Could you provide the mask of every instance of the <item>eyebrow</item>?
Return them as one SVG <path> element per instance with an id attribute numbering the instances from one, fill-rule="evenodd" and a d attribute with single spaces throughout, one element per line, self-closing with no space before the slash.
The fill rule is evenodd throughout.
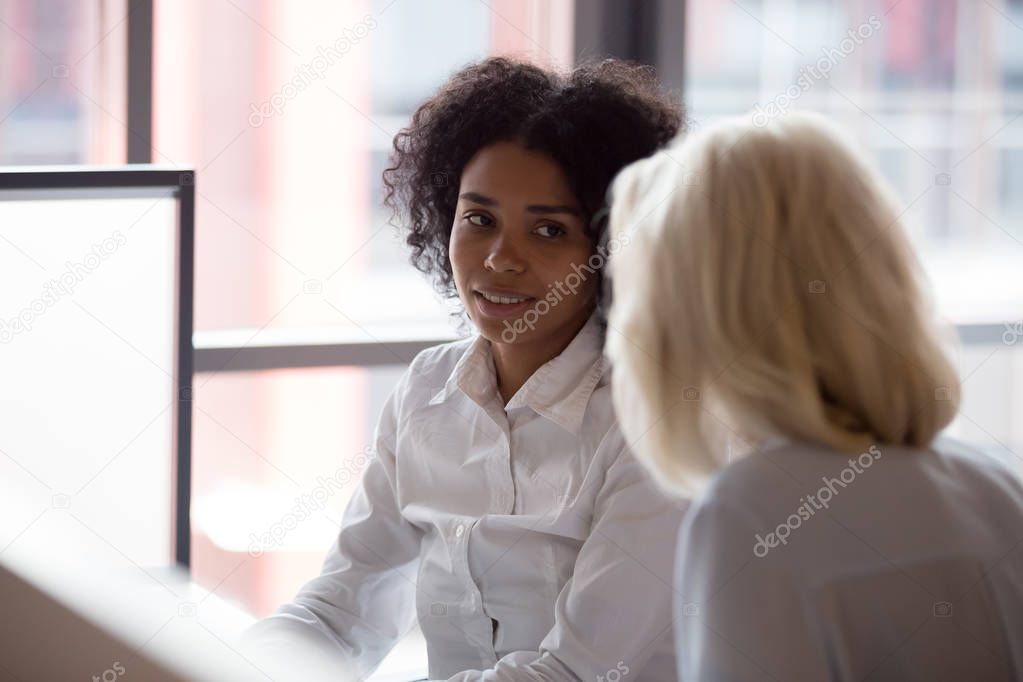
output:
<path id="1" fill-rule="evenodd" d="M 565 213 L 578 216 L 581 212 L 576 208 L 569 205 L 557 205 L 531 204 L 526 207 L 527 212 L 537 214 L 550 214 Z M 498 202 L 494 199 L 485 195 L 474 192 L 465 192 L 459 195 L 459 199 L 466 199 L 475 203 L 486 206 L 497 206 Z"/>

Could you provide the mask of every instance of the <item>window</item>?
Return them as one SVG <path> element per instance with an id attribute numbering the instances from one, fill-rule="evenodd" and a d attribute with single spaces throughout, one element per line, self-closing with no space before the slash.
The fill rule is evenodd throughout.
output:
<path id="1" fill-rule="evenodd" d="M 125 132 L 126 27 L 127 0 L 100 2 L 96 0 L 0 0 L 0 165 L 47 164 L 122 163 L 126 160 Z"/>
<path id="2" fill-rule="evenodd" d="M 152 162 L 196 169 L 195 340 L 200 350 L 228 342 L 250 349 L 270 340 L 284 345 L 353 340 L 388 347 L 391 341 L 453 338 L 448 308 L 412 267 L 382 208 L 381 176 L 393 138 L 417 105 L 455 69 L 491 54 L 515 55 L 565 67 L 573 62 L 574 2 L 446 0 L 427 4 L 406 0 L 316 1 L 298 4 L 264 0 L 154 0 L 152 30 Z M 403 351 L 390 364 L 350 362 L 333 367 L 234 371 L 207 367 L 194 377 L 193 450 L 193 572 L 196 580 L 258 615 L 265 615 L 318 571 L 334 534 L 354 479 L 332 491 L 322 514 L 256 551 L 250 538 L 275 529 L 294 501 L 367 447 L 382 403 L 403 368 Z M 128 44 L 137 3 L 53 0 L 0 0 L 0 164 L 121 164 L 127 160 Z M 116 318 L 122 336 L 141 320 Z"/>
<path id="3" fill-rule="evenodd" d="M 687 27 L 687 104 L 697 123 L 722 115 L 750 113 L 757 122 L 799 108 L 827 112 L 865 142 L 907 205 L 905 219 L 935 285 L 941 311 L 953 322 L 1002 322 L 1023 308 L 1023 237 L 1016 197 L 1010 189 L 1023 139 L 1023 86 L 1019 86 L 1019 43 L 1023 35 L 1023 4 L 1011 3 L 933 2 L 926 0 L 839 2 L 818 0 L 690 0 Z"/>
<path id="4" fill-rule="evenodd" d="M 297 340 L 336 332 L 337 336 L 368 341 L 418 329 L 453 338 L 446 308 L 422 276 L 414 271 L 381 206 L 381 174 L 394 136 L 414 110 L 454 69 L 495 52 L 524 54 L 555 62 L 571 61 L 571 3 L 448 1 L 436 3 L 377 0 L 362 3 L 158 2 L 155 9 L 154 160 L 196 166 L 196 345 L 226 329 L 243 330 L 248 346 L 284 329 Z M 400 372 L 400 367 L 353 368 L 197 374 L 193 480 L 194 574 L 262 616 L 293 595 L 299 585 L 316 574 L 337 527 L 328 521 L 310 522 L 255 557 L 249 555 L 250 536 L 268 531 L 273 513 L 284 518 L 288 504 L 369 444 L 380 406 Z M 329 516 L 338 520 L 351 489 L 347 487 L 328 501 Z"/>

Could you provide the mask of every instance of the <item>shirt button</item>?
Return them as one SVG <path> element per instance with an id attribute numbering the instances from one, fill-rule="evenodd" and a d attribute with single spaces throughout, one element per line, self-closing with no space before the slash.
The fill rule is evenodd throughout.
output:
<path id="1" fill-rule="evenodd" d="M 456 537 L 460 538 L 463 536 L 465 529 L 463 524 L 459 524 L 456 528 L 455 533 Z"/>

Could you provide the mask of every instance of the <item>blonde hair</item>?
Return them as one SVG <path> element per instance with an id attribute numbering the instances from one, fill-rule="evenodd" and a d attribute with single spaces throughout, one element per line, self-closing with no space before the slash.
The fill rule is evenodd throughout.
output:
<path id="1" fill-rule="evenodd" d="M 934 328 L 919 266 L 900 225 L 900 212 L 882 179 L 833 125 L 816 115 L 794 113 L 759 128 L 744 118 L 729 119 L 689 136 L 622 170 L 612 183 L 611 234 L 624 244 L 611 258 L 613 293 L 606 348 L 613 367 L 613 393 L 619 421 L 635 452 L 653 471 L 664 488 L 684 494 L 696 493 L 722 464 L 728 433 L 754 446 L 776 436 L 819 443 L 853 453 L 874 442 L 923 447 L 952 419 L 958 408 L 958 378 Z"/>

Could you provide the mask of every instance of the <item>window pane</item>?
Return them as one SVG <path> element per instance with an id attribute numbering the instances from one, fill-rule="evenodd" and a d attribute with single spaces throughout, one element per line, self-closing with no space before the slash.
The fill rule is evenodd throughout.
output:
<path id="1" fill-rule="evenodd" d="M 254 613 L 265 615 L 282 602 L 290 600 L 301 583 L 319 573 L 323 557 L 338 531 L 337 521 L 361 475 L 379 411 L 403 367 L 368 369 L 354 368 L 283 370 L 197 374 L 194 384 L 193 541 L 193 570 L 197 581 L 205 585 L 219 584 L 228 570 L 247 558 L 245 564 L 218 592 L 235 597 Z"/>
<path id="2" fill-rule="evenodd" d="M 1023 322 L 1015 325 L 1005 325 L 999 342 L 965 345 L 957 350 L 955 359 L 962 383 L 962 403 L 958 416 L 948 429 L 950 435 L 982 446 L 1003 459 L 1018 470 L 1023 472 L 1023 422 L 1020 418 L 1020 401 L 1023 396 Z"/>
<path id="3" fill-rule="evenodd" d="M 752 112 L 756 123 L 798 108 L 828 112 L 866 144 L 908 208 L 903 217 L 933 281 L 939 309 L 950 321 L 965 322 L 1017 320 L 1023 307 L 1023 227 L 1018 198 L 1012 191 L 1023 144 L 1023 51 L 1023 3 L 919 0 L 847 2 L 824 0 L 770 0 L 736 3 L 725 0 L 688 0 L 686 101 L 697 123 L 719 116 Z"/>
<path id="4" fill-rule="evenodd" d="M 406 252 L 381 207 L 381 176 L 394 135 L 406 124 L 414 107 L 457 68 L 493 53 L 510 53 L 562 65 L 571 58 L 572 3 L 453 0 L 425 3 L 406 0 L 320 1 L 297 4 L 256 0 L 211 3 L 193 1 L 156 3 L 155 159 L 197 166 L 197 329 L 339 326 L 370 329 L 378 325 L 447 324 L 447 311 L 424 278 L 408 265 Z"/>
<path id="5" fill-rule="evenodd" d="M 123 163 L 125 159 L 126 125 L 125 69 L 127 4 L 125 0 L 0 0 L 0 165 L 47 164 Z"/>
<path id="6" fill-rule="evenodd" d="M 154 160 L 197 167 L 196 330 L 341 327 L 358 332 L 389 326 L 405 329 L 447 323 L 448 309 L 435 297 L 429 284 L 408 265 L 405 249 L 386 222 L 380 178 L 395 133 L 406 124 L 413 109 L 455 69 L 491 54 L 511 54 L 564 66 L 570 63 L 573 2 L 445 0 L 428 4 L 403 0 L 285 3 L 262 0 L 215 3 L 191 1 L 155 3 Z M 359 471 L 340 470 L 366 449 L 381 408 L 402 367 L 200 374 L 196 377 L 193 501 L 193 565 L 196 580 L 259 616 L 268 614 L 318 572 Z M 326 509 L 296 523 L 288 511 L 332 476 L 345 477 L 345 484 L 327 497 Z"/>
<path id="7" fill-rule="evenodd" d="M 259 618 L 267 615 L 282 603 L 290 601 L 304 582 L 319 574 L 327 550 L 336 539 L 342 514 L 366 466 L 375 423 L 385 400 L 404 369 L 396 366 L 371 369 L 346 368 L 198 374 L 195 383 L 192 549 L 194 580 Z M 426 661 L 422 635 L 415 629 L 398 647 L 383 670 L 408 670 Z"/>

